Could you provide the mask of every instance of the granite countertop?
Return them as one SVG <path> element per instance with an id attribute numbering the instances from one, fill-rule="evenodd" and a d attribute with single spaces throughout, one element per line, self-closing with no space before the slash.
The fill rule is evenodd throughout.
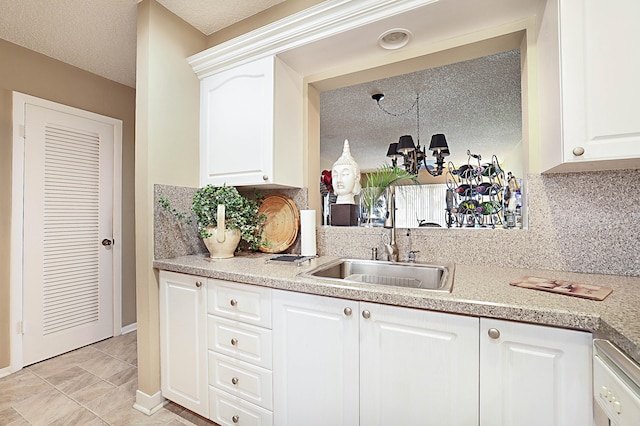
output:
<path id="1" fill-rule="evenodd" d="M 204 255 L 194 255 L 153 261 L 153 267 L 160 269 L 292 291 L 342 298 L 475 316 L 501 319 L 590 331 L 597 337 L 605 338 L 614 343 L 640 364 L 640 278 L 615 275 L 584 274 L 547 270 L 505 268 L 488 266 L 455 265 L 454 283 L 452 293 L 439 293 L 422 290 L 365 284 L 339 285 L 296 276 L 301 272 L 337 258 L 324 256 L 305 262 L 300 266 L 289 262 L 266 261 L 274 256 L 258 253 L 242 253 L 231 259 L 213 260 Z M 573 281 L 578 283 L 611 287 L 613 291 L 604 301 L 596 301 L 512 286 L 508 283 L 524 276 L 532 276 Z"/>

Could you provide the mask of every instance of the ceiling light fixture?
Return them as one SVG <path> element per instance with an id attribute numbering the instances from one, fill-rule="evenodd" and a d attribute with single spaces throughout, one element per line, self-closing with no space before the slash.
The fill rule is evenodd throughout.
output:
<path id="1" fill-rule="evenodd" d="M 444 168 L 444 157 L 450 155 L 449 148 L 444 134 L 436 134 L 432 135 L 428 151 L 432 151 L 433 156 L 436 158 L 436 165 L 433 170 L 426 165 L 426 156 L 424 148 L 420 146 L 419 101 L 419 94 L 416 95 L 416 99 L 409 109 L 401 113 L 392 113 L 383 108 L 380 102 L 384 98 L 384 94 L 379 93 L 372 95 L 372 99 L 376 101 L 378 107 L 388 115 L 397 116 L 407 115 L 415 106 L 416 112 L 417 135 L 416 133 L 417 144 L 415 144 L 411 135 L 402 135 L 397 143 L 390 143 L 386 156 L 392 159 L 392 165 L 396 167 L 398 158 L 403 158 L 403 166 L 408 173 L 417 174 L 423 163 L 427 172 L 433 176 L 437 176 L 442 175 Z"/>
<path id="2" fill-rule="evenodd" d="M 389 50 L 394 50 L 402 48 L 408 44 L 412 37 L 412 33 L 408 30 L 399 28 L 388 30 L 381 34 L 378 38 L 378 44 L 383 48 Z"/>

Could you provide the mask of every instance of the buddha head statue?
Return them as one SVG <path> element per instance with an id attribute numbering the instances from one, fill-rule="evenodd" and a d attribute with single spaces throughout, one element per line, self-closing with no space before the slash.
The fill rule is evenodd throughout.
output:
<path id="1" fill-rule="evenodd" d="M 336 204 L 355 204 L 354 195 L 359 194 L 361 188 L 360 181 L 360 168 L 351 155 L 348 140 L 344 140 L 343 153 L 333 165 L 332 170 L 332 183 L 334 191 L 337 196 Z"/>

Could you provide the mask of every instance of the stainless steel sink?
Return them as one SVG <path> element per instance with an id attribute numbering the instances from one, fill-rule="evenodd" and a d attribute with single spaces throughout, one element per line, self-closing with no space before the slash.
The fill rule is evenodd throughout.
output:
<path id="1" fill-rule="evenodd" d="M 346 283 L 363 283 L 399 287 L 404 287 L 441 292 L 451 292 L 453 284 L 454 264 L 437 264 L 400 263 L 354 259 L 338 259 L 298 274 L 303 277 Z"/>

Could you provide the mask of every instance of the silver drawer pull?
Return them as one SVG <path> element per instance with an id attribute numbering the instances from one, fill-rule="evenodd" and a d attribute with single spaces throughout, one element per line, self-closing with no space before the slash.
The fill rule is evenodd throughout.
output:
<path id="1" fill-rule="evenodd" d="M 366 310 L 365 309 L 362 313 L 363 318 L 368 319 L 369 319 L 371 315 L 370 311 Z"/>
<path id="2" fill-rule="evenodd" d="M 196 281 L 195 285 L 196 285 L 197 288 L 199 288 L 204 284 L 200 281 Z"/>
<path id="3" fill-rule="evenodd" d="M 237 346 L 238 342 L 238 341 L 236 338 L 232 338 L 231 341 L 231 345 L 236 346 Z"/>
<path id="4" fill-rule="evenodd" d="M 352 314 L 352 309 L 348 307 L 346 307 L 345 309 L 344 307 L 344 312 L 345 316 L 351 316 Z"/>
<path id="5" fill-rule="evenodd" d="M 237 385 L 239 381 L 240 380 L 236 377 L 233 377 L 231 381 L 233 385 Z"/>
<path id="6" fill-rule="evenodd" d="M 238 303 L 236 299 L 231 299 L 230 301 L 230 305 L 234 307 L 235 307 L 239 304 Z"/>
<path id="7" fill-rule="evenodd" d="M 233 423 L 238 423 L 239 421 L 239 417 L 238 415 L 234 415 L 232 418 Z"/>

